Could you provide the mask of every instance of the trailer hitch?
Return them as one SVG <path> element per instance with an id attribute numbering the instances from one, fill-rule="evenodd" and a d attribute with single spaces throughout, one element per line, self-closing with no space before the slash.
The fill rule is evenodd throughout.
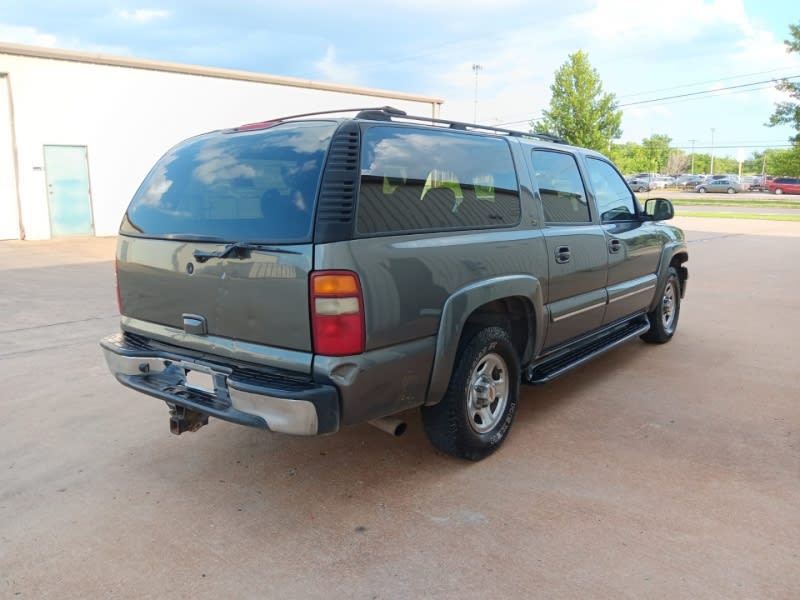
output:
<path id="1" fill-rule="evenodd" d="M 170 405 L 170 432 L 176 435 L 186 432 L 195 432 L 203 426 L 208 424 L 208 415 L 182 406 Z"/>

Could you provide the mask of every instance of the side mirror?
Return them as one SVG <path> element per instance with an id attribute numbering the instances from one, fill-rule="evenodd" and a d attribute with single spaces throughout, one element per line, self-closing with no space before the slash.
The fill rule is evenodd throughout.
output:
<path id="1" fill-rule="evenodd" d="M 674 209 L 671 201 L 665 198 L 653 198 L 647 200 L 645 204 L 644 213 L 647 220 L 658 221 L 662 221 L 672 219 L 674 216 Z"/>

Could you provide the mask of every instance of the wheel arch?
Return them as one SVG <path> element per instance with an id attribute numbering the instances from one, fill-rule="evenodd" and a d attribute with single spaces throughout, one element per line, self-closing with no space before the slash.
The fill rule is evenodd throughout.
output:
<path id="1" fill-rule="evenodd" d="M 543 294 L 539 280 L 531 275 L 508 275 L 476 282 L 462 288 L 449 297 L 443 308 L 436 340 L 436 349 L 425 404 L 430 405 L 438 403 L 446 392 L 458 352 L 459 345 L 465 332 L 492 325 L 500 325 L 506 328 L 519 355 L 521 364 L 526 363 L 541 344 L 542 329 L 538 326 L 544 312 Z"/>
<path id="2" fill-rule="evenodd" d="M 647 311 L 652 311 L 659 302 L 661 295 L 661 291 L 665 283 L 668 271 L 670 267 L 674 267 L 677 271 L 680 282 L 680 297 L 683 298 L 685 293 L 686 283 L 688 276 L 688 270 L 683 265 L 688 259 L 688 251 L 687 244 L 683 241 L 678 241 L 665 245 L 662 251 L 657 274 L 658 280 L 657 291 L 650 306 Z"/>

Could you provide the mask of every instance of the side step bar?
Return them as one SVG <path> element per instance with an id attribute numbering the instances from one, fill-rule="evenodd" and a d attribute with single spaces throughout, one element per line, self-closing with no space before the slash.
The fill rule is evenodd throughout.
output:
<path id="1" fill-rule="evenodd" d="M 599 336 L 591 341 L 571 350 L 567 350 L 553 357 L 527 367 L 525 374 L 525 382 L 533 384 L 543 384 L 585 363 L 611 349 L 635 337 L 642 335 L 650 329 L 650 325 L 645 315 L 627 323 L 618 328 Z"/>

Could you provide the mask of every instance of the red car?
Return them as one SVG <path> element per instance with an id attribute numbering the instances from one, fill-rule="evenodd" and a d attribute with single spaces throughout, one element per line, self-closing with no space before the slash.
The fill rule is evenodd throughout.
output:
<path id="1" fill-rule="evenodd" d="M 778 177 L 768 183 L 768 189 L 769 193 L 782 194 L 786 193 L 791 194 L 800 194 L 800 178 L 786 177 Z"/>

